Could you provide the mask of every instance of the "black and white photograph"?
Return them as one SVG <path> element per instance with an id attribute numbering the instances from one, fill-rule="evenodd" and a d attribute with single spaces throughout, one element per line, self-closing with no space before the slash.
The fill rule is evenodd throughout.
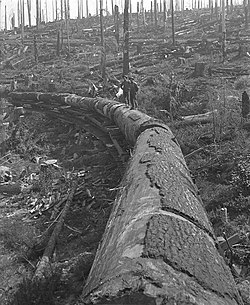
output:
<path id="1" fill-rule="evenodd" d="M 0 305 L 250 305 L 250 38 L 250 0 L 0 0 Z"/>

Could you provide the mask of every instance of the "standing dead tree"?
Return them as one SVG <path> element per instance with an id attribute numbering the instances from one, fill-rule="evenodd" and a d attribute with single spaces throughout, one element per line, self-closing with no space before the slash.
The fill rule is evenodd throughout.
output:
<path id="1" fill-rule="evenodd" d="M 87 19 L 89 16 L 89 9 L 88 0 L 86 0 L 86 13 Z"/>
<path id="2" fill-rule="evenodd" d="M 7 7 L 5 4 L 5 31 L 7 31 Z"/>
<path id="3" fill-rule="evenodd" d="M 61 0 L 61 20 L 63 20 L 64 13 L 63 10 L 63 0 Z"/>
<path id="4" fill-rule="evenodd" d="M 158 24 L 158 15 L 157 4 L 157 0 L 154 0 L 154 16 L 155 26 L 159 25 Z"/>
<path id="5" fill-rule="evenodd" d="M 36 24 L 37 30 L 39 29 L 41 20 L 41 12 L 40 1 L 38 0 L 36 0 Z"/>
<path id="6" fill-rule="evenodd" d="M 123 60 L 123 74 L 126 75 L 129 73 L 129 0 L 125 0 L 124 13 L 124 41 Z"/>
<path id="7" fill-rule="evenodd" d="M 31 0 L 27 0 L 27 9 L 28 13 L 29 27 L 31 27 Z"/>
<path id="8" fill-rule="evenodd" d="M 69 26 L 69 12 L 68 1 L 66 0 L 64 1 L 65 9 L 65 21 L 66 25 L 67 39 L 68 52 L 68 56 L 70 56 L 70 41 Z"/>
<path id="9" fill-rule="evenodd" d="M 106 53 L 105 42 L 104 33 L 103 16 L 103 0 L 100 0 L 100 24 L 101 42 L 101 70 L 102 78 L 105 85 L 106 79 Z"/>
<path id="10" fill-rule="evenodd" d="M 114 16 L 115 32 L 115 37 L 118 47 L 119 50 L 119 9 L 118 5 L 115 5 L 114 9 L 115 13 L 114 11 Z"/>
<path id="11" fill-rule="evenodd" d="M 171 0 L 171 9 L 172 25 L 172 42 L 174 46 L 175 44 L 175 28 L 174 13 L 174 2 L 175 1 Z"/>

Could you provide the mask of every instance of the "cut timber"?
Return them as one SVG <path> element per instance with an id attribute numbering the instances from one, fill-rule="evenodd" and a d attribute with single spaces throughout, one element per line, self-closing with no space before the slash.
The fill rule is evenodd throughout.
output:
<path id="1" fill-rule="evenodd" d="M 216 116 L 217 116 L 218 111 L 216 110 L 208 112 L 207 112 L 203 114 L 192 115 L 188 116 L 182 116 L 181 118 L 181 122 L 179 122 L 176 124 L 185 125 L 204 124 L 211 122 L 214 118 Z"/>
<path id="2" fill-rule="evenodd" d="M 130 161 L 106 228 L 88 279 L 78 304 L 139 304 L 218 305 L 231 305 L 242 304 L 231 273 L 225 262 L 218 252 L 216 246 L 216 239 L 204 209 L 191 178 L 180 148 L 168 127 L 155 119 L 137 110 L 131 110 L 123 104 L 105 99 L 99 98 L 86 98 L 71 94 L 62 95 L 35 93 L 11 93 L 12 103 L 19 106 L 31 100 L 34 104 L 41 101 L 48 104 L 55 103 L 63 105 L 67 104 L 93 114 L 98 113 L 109 119 L 120 129 L 127 141 L 135 146 L 133 156 Z"/>
<path id="3" fill-rule="evenodd" d="M 123 180 L 121 190 L 115 203 L 94 262 L 81 298 L 80 304 L 186 304 L 220 305 L 242 304 L 229 269 L 215 247 L 215 237 L 202 204 L 198 198 L 180 149 L 169 130 L 158 127 L 153 127 L 142 132 L 137 141 L 132 159 Z"/>
<path id="4" fill-rule="evenodd" d="M 195 65 L 194 76 L 196 77 L 200 77 L 204 76 L 205 67 L 205 63 L 203 62 L 196 62 Z"/>
<path id="5" fill-rule="evenodd" d="M 77 188 L 77 183 L 75 182 L 74 181 L 72 189 L 69 194 L 66 202 L 58 221 L 49 240 L 49 241 L 42 257 L 39 263 L 34 276 L 33 279 L 35 280 L 39 280 L 48 279 L 51 275 L 51 269 L 50 260 L 54 252 L 54 251 L 58 237 L 62 229 L 66 216 L 68 212 L 74 196 L 74 194 Z"/>

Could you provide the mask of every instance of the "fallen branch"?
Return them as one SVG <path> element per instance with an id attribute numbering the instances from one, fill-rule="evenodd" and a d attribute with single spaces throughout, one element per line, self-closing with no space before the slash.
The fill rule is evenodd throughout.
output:
<path id="1" fill-rule="evenodd" d="M 77 188 L 77 184 L 76 180 L 73 184 L 71 191 L 68 196 L 66 203 L 63 210 L 50 238 L 46 248 L 42 257 L 39 263 L 33 278 L 33 280 L 41 280 L 50 276 L 50 260 L 53 254 L 58 237 L 62 229 L 66 216 L 68 212 L 74 196 L 74 194 Z"/>

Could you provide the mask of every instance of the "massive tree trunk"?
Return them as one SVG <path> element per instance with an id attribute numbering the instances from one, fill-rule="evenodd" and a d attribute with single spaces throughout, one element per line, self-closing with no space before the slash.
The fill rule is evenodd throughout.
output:
<path id="1" fill-rule="evenodd" d="M 113 119 L 128 141 L 135 145 L 133 155 L 129 163 L 105 231 L 85 287 L 78 304 L 139 304 L 218 305 L 231 305 L 242 304 L 239 296 L 230 270 L 216 249 L 216 239 L 199 196 L 191 178 L 180 148 L 169 128 L 156 120 L 136 110 L 130 110 L 123 104 L 99 98 L 94 99 L 84 98 L 74 95 L 58 95 L 27 93 L 11 93 L 12 99 L 14 104 L 26 103 L 33 100 L 35 104 L 43 102 L 51 106 L 51 100 L 58 103 L 65 103 L 70 106 L 98 112 L 107 117 Z"/>
<path id="2" fill-rule="evenodd" d="M 93 303 L 108 304 L 177 304 L 217 305 L 242 304 L 229 269 L 216 249 L 213 232 L 201 202 L 198 197 L 179 147 L 176 143 L 170 130 L 158 127 L 145 130 L 138 138 L 132 158 L 122 183 L 120 192 L 115 203 L 94 262 L 82 295 L 82 303 L 87 304 Z"/>

